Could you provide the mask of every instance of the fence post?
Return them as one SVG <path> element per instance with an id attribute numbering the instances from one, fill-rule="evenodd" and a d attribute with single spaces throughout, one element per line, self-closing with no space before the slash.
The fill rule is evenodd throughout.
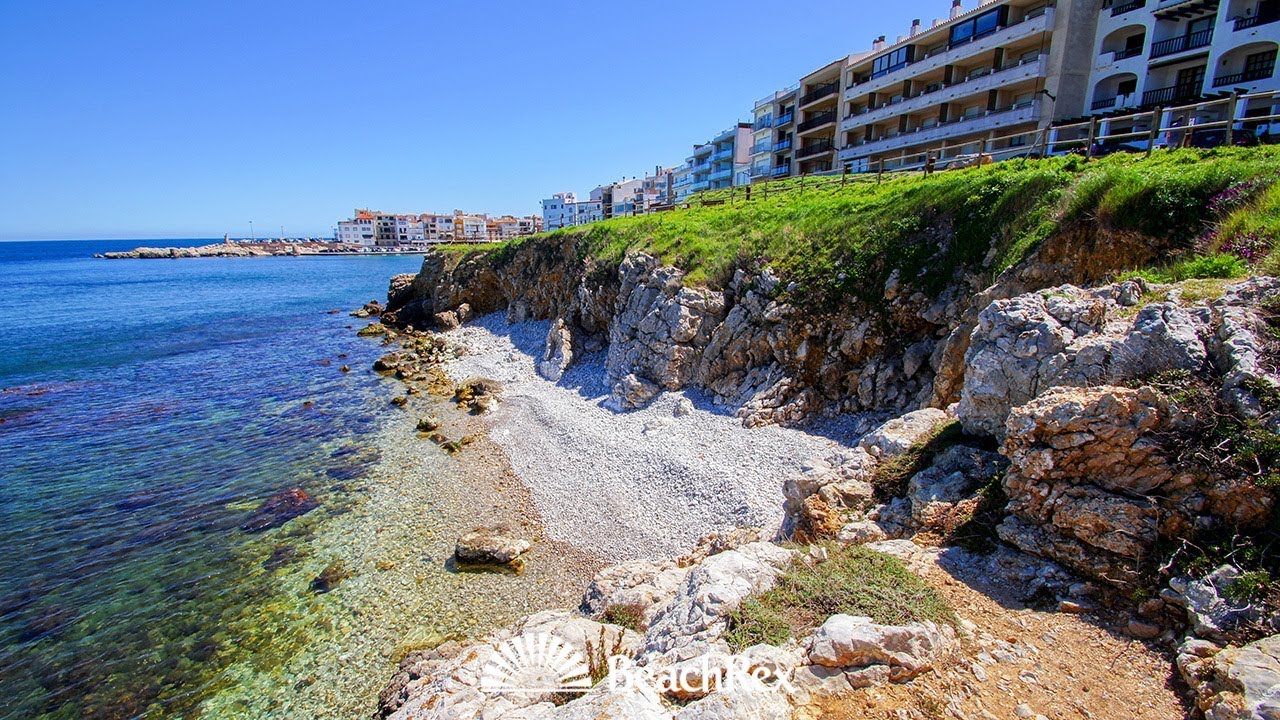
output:
<path id="1" fill-rule="evenodd" d="M 877 184 L 881 184 L 884 168 L 884 162 L 883 158 L 877 159 Z"/>
<path id="2" fill-rule="evenodd" d="M 1097 137 L 1098 127 L 1099 123 L 1098 119 L 1095 115 L 1091 120 L 1089 130 L 1085 156 L 1086 163 L 1092 157 L 1094 145 Z"/>
<path id="3" fill-rule="evenodd" d="M 1163 107 L 1157 106 L 1151 112 L 1151 127 L 1148 136 L 1148 147 L 1145 156 L 1150 157 L 1160 132 L 1161 119 L 1163 115 Z"/>
<path id="4" fill-rule="evenodd" d="M 1236 94 L 1234 91 L 1230 98 L 1223 101 L 1226 106 L 1226 115 L 1227 123 L 1225 133 L 1225 146 L 1229 148 L 1234 146 L 1234 130 Z"/>
<path id="5" fill-rule="evenodd" d="M 846 184 L 846 181 L 848 173 L 848 165 L 843 165 L 841 175 L 841 181 L 840 183 L 842 187 Z"/>

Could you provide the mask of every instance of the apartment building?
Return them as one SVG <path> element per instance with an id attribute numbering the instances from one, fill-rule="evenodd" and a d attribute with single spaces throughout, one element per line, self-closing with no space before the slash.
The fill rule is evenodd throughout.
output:
<path id="1" fill-rule="evenodd" d="M 799 85 L 792 85 L 756 101 L 752 126 L 753 131 L 748 174 L 751 181 L 758 182 L 790 174 L 793 154 L 792 148 L 795 129 L 795 107 Z"/>
<path id="2" fill-rule="evenodd" d="M 794 138 L 791 150 L 793 157 L 791 173 L 805 174 L 830 171 L 835 165 L 841 109 L 841 81 L 855 55 L 834 61 L 801 79 L 797 93 Z"/>
<path id="3" fill-rule="evenodd" d="M 687 158 L 688 180 L 684 187 L 677 187 L 677 198 L 681 199 L 693 193 L 714 189 L 724 188 L 749 181 L 749 173 L 753 132 L 751 123 L 739 123 L 722 131 L 705 143 L 696 145 L 691 156 Z"/>
<path id="4" fill-rule="evenodd" d="M 687 161 L 673 169 L 671 178 L 672 198 L 674 202 L 680 202 L 686 199 L 692 194 L 693 174 L 692 164 Z"/>
<path id="5" fill-rule="evenodd" d="M 374 223 L 374 216 L 367 211 L 358 208 L 353 214 L 353 219 L 338 222 L 335 237 L 336 241 L 340 243 L 370 247 L 375 246 L 376 233 Z"/>
<path id="6" fill-rule="evenodd" d="M 544 229 L 548 231 L 585 224 L 604 219 L 602 201 L 598 200 L 578 201 L 576 194 L 572 192 L 555 193 L 551 198 L 542 200 L 542 224 Z"/>
<path id="7" fill-rule="evenodd" d="M 631 216 L 643 211 L 643 179 L 625 179 L 615 182 L 599 186 L 590 193 L 590 201 L 600 203 L 604 218 Z"/>
<path id="8" fill-rule="evenodd" d="M 673 185 L 675 168 L 665 168 L 656 166 L 653 175 L 648 175 L 643 178 L 641 188 L 641 212 L 649 212 L 654 206 L 668 204 L 674 200 L 674 192 Z"/>
<path id="9" fill-rule="evenodd" d="M 1106 0 L 1099 16 L 1093 47 L 1087 112 L 1094 114 L 1123 114 L 1137 108 L 1177 105 L 1225 92 L 1280 91 L 1276 70 L 1277 49 L 1280 45 L 1280 0 Z M 1274 113 L 1272 99 L 1250 101 L 1242 114 L 1263 115 Z"/>
<path id="10" fill-rule="evenodd" d="M 1024 152 L 1054 120 L 1077 116 L 1084 102 L 1098 11 L 1094 0 L 995 0 L 966 11 L 960 0 L 953 0 L 950 17 L 925 28 L 918 20 L 891 45 L 877 38 L 870 53 L 850 58 L 844 71 L 837 162 L 853 172 L 923 162 L 920 153 L 928 152 L 939 159 L 967 152 L 986 152 L 998 157 Z"/>
<path id="11" fill-rule="evenodd" d="M 455 239 L 460 242 L 485 242 L 489 240 L 489 218 L 485 215 L 471 215 L 455 210 Z"/>

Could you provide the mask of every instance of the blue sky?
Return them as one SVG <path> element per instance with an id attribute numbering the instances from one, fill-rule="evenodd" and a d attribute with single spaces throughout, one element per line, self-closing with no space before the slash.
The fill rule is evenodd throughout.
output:
<path id="1" fill-rule="evenodd" d="M 947 0 L 879 2 L 716 0 L 627 3 L 390 1 L 369 3 L 240 1 L 8 2 L 0 32 L 0 239 L 247 236 L 251 219 L 258 233 L 324 235 L 356 205 L 408 211 L 537 212 L 540 199 L 560 190 L 586 191 L 597 184 L 682 160 L 692 145 L 749 116 L 754 100 L 839 56 L 865 49 L 874 35 L 904 33 L 915 16 L 927 22 L 948 12 Z"/>

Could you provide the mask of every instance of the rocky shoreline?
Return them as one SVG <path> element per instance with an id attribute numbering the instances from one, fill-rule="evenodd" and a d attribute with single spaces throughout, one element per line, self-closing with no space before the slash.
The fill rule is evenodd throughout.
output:
<path id="1" fill-rule="evenodd" d="M 445 644 L 408 658 L 383 696 L 383 713 L 396 718 L 817 717 L 834 706 L 895 710 L 871 698 L 899 696 L 898 717 L 925 717 L 920 693 L 961 673 L 975 690 L 941 700 L 954 717 L 988 717 L 998 691 L 985 686 L 984 657 L 1024 652 L 985 642 L 959 606 L 956 630 L 919 623 L 893 625 L 836 613 L 783 644 L 733 648 L 725 640 L 743 603 L 769 590 L 798 563 L 822 569 L 828 551 L 819 544 L 792 550 L 775 543 L 783 539 L 861 547 L 895 558 L 945 589 L 959 580 L 1023 608 L 1047 608 L 1054 632 L 1077 633 L 1081 622 L 1113 633 L 1099 643 L 1180 675 L 1212 719 L 1266 717 L 1280 679 L 1273 638 L 1280 616 L 1231 589 L 1244 573 L 1227 563 L 1214 574 L 1153 575 L 1152 562 L 1170 540 L 1222 527 L 1250 533 L 1271 516 L 1271 499 L 1252 482 L 1178 465 L 1163 438 L 1191 429 L 1185 398 L 1165 385 L 1170 373 L 1202 373 L 1231 413 L 1275 424 L 1266 387 L 1277 387 L 1267 323 L 1280 298 L 1277 279 L 1151 286 L 1137 280 L 1088 288 L 1066 285 L 1019 290 L 1043 276 L 1046 247 L 1034 267 L 1015 268 L 1000 288 L 909 306 L 940 326 L 927 344 L 892 339 L 887 328 L 845 317 L 832 354 L 807 344 L 829 332 L 770 296 L 768 273 L 737 277 L 723 295 L 682 285 L 680 272 L 641 255 L 628 256 L 613 286 L 592 272 L 529 285 L 484 276 L 487 270 L 428 256 L 422 274 L 393 279 L 384 325 L 436 327 L 477 352 L 444 363 L 460 374 L 484 374 L 519 389 L 495 409 L 487 426 L 548 518 L 548 531 L 626 562 L 597 574 L 577 609 L 533 615 L 478 642 Z M 758 688 L 710 688 L 698 695 L 606 686 L 569 699 L 486 692 L 479 684 L 486 664 L 505 644 L 551 632 L 590 656 L 596 635 L 651 672 L 681 673 L 693 659 L 711 654 L 761 671 Z M 678 454 L 690 444 L 677 433 L 691 406 L 761 440 L 781 422 L 817 430 L 826 447 L 790 441 L 747 511 L 718 514 L 690 499 L 753 486 L 750 481 L 717 487 L 689 476 L 690 465 L 661 466 L 626 457 L 627 445 L 666 435 L 656 447 Z M 1183 718 L 1177 695 L 1133 678 L 1100 705 L 1065 697 L 1041 707 L 1009 706 L 1017 718 L 1106 711 L 1119 694 L 1130 717 Z M 731 432 L 721 426 L 707 456 L 749 474 L 754 458 L 735 454 Z M 648 504 L 656 495 L 696 509 L 693 516 L 667 515 Z M 615 456 L 621 466 L 638 465 L 634 481 L 607 468 Z M 1135 586 L 1162 582 L 1135 606 Z M 838 431 L 820 429 L 824 415 L 847 423 Z M 533 272 L 518 256 L 502 272 Z M 884 295 L 892 306 L 902 296 L 892 279 Z M 633 521 L 618 511 L 648 507 Z M 473 318 L 473 308 L 506 313 Z M 642 492 L 607 496 L 631 484 Z M 598 519 L 620 523 L 616 537 Z M 605 466 L 593 485 L 589 469 Z M 771 502 L 784 515 L 762 513 Z"/>
<path id="2" fill-rule="evenodd" d="M 117 251 L 95 254 L 94 258 L 111 259 L 169 259 L 192 258 L 270 257 L 338 255 L 354 255 L 367 254 L 357 247 L 317 241 L 286 242 L 282 241 L 228 242 L 192 247 L 140 247 L 127 251 Z M 416 252 L 395 254 L 422 254 Z"/>

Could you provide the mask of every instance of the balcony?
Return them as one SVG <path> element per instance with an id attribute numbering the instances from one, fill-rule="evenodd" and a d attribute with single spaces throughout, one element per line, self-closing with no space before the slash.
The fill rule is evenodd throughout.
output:
<path id="1" fill-rule="evenodd" d="M 947 65 L 962 64 L 962 59 L 974 57 L 1001 47 L 1005 47 L 1016 41 L 1031 37 L 1053 28 L 1055 13 L 1054 8 L 1046 8 L 1043 12 L 1029 16 L 1016 23 L 1008 25 L 985 37 L 952 49 L 943 49 L 907 65 L 905 69 L 895 70 L 875 79 L 868 79 L 845 90 L 844 99 L 852 102 L 871 92 L 877 92 L 892 86 L 899 86 L 906 75 L 916 77 L 942 68 Z"/>
<path id="2" fill-rule="evenodd" d="M 715 151 L 711 156 L 711 161 L 714 161 L 732 158 L 735 152 L 733 146 Z"/>
<path id="3" fill-rule="evenodd" d="M 766 115 L 756 120 L 752 125 L 752 130 L 757 131 L 770 128 L 772 125 L 773 119 L 771 115 Z"/>
<path id="4" fill-rule="evenodd" d="M 790 149 L 792 146 L 792 138 L 788 138 L 774 143 L 772 150 L 774 152 L 781 152 Z"/>
<path id="5" fill-rule="evenodd" d="M 751 178 L 759 178 L 768 176 L 771 174 L 772 168 L 767 165 L 750 168 L 749 174 Z"/>
<path id="6" fill-rule="evenodd" d="M 796 157 L 799 159 L 811 157 L 829 152 L 833 149 L 832 140 L 824 138 L 812 143 L 800 147 L 796 152 Z"/>
<path id="7" fill-rule="evenodd" d="M 754 107 L 758 108 L 764 105 L 779 101 L 785 98 L 798 90 L 798 85 L 791 86 L 774 92 L 756 101 Z"/>
<path id="8" fill-rule="evenodd" d="M 1140 45 L 1139 47 L 1128 48 L 1112 52 L 1112 63 L 1142 55 L 1143 49 Z"/>
<path id="9" fill-rule="evenodd" d="M 797 104 L 802 107 L 806 106 L 831 95 L 834 95 L 839 89 L 838 81 L 831 81 L 833 82 L 824 83 L 816 87 L 811 91 L 800 97 Z"/>
<path id="10" fill-rule="evenodd" d="M 1152 12 L 1157 19 L 1187 19 L 1218 10 L 1220 0 L 1158 0 L 1157 6 Z"/>
<path id="11" fill-rule="evenodd" d="M 828 124 L 833 124 L 836 120 L 836 110 L 829 110 L 816 114 L 809 119 L 800 123 L 797 127 L 797 132 L 802 133 L 821 127 Z"/>
<path id="12" fill-rule="evenodd" d="M 1094 111 L 1113 108 L 1117 105 L 1119 97 L 1111 97 L 1095 101 L 1091 105 L 1091 110 Z"/>
<path id="13" fill-rule="evenodd" d="M 841 125 L 841 130 L 846 131 L 865 125 L 883 121 L 901 115 L 916 112 L 946 102 L 952 102 L 968 96 L 986 92 L 1027 80 L 1043 76 L 1047 71 L 1047 56 L 1039 56 L 1024 62 L 980 75 L 972 75 L 951 85 L 943 85 L 933 90 L 845 118 Z"/>
<path id="14" fill-rule="evenodd" d="M 750 148 L 750 155 L 754 156 L 757 155 L 771 152 L 773 149 L 773 145 L 767 141 L 762 143 L 757 143 Z"/>
<path id="15" fill-rule="evenodd" d="M 1146 0 L 1130 0 L 1127 2 L 1123 2 L 1119 4 L 1113 4 L 1111 7 L 1111 16 L 1114 17 L 1146 6 Z"/>
<path id="16" fill-rule="evenodd" d="M 790 163 L 779 165 L 772 168 L 770 175 L 776 177 L 788 174 L 790 171 Z"/>
<path id="17" fill-rule="evenodd" d="M 708 172 L 711 168 L 711 164 L 708 160 L 700 163 L 695 164 L 690 167 L 691 172 L 696 173 L 701 173 Z"/>
<path id="18" fill-rule="evenodd" d="M 891 151 L 907 147 L 934 143 L 964 135 L 996 131 L 1016 125 L 1036 122 L 1040 120 L 1041 109 L 1039 100 L 1033 100 L 1021 104 L 988 112 L 978 116 L 956 120 L 925 128 L 920 128 L 893 136 L 859 143 L 841 148 L 839 152 L 839 160 L 843 162 L 865 157 L 878 153 Z"/>
<path id="19" fill-rule="evenodd" d="M 1268 14 L 1259 13 L 1251 17 L 1243 17 L 1234 19 L 1233 31 L 1238 31 L 1254 27 L 1271 23 L 1280 20 L 1280 12 L 1273 12 Z"/>
<path id="20" fill-rule="evenodd" d="M 709 177 L 709 181 L 714 182 L 732 178 L 734 171 L 731 167 L 727 169 L 724 169 L 713 172 Z"/>
<path id="21" fill-rule="evenodd" d="M 1200 86 L 1182 85 L 1145 91 L 1142 96 L 1142 105 L 1161 105 L 1195 99 L 1200 96 L 1201 90 Z"/>
<path id="22" fill-rule="evenodd" d="M 787 112 L 778 116 L 773 123 L 773 127 L 778 127 L 786 125 L 792 122 L 794 117 L 794 112 Z"/>
<path id="23" fill-rule="evenodd" d="M 694 183 L 691 187 L 691 192 L 698 192 L 706 190 L 710 187 L 710 180 L 703 180 Z"/>
<path id="24" fill-rule="evenodd" d="M 1270 65 L 1257 68 L 1249 71 L 1223 76 L 1215 77 L 1213 83 L 1213 88 L 1236 85 L 1252 81 L 1267 79 L 1271 78 L 1274 74 L 1275 66 L 1273 61 Z"/>
<path id="25" fill-rule="evenodd" d="M 1152 59 L 1171 55 L 1189 50 L 1208 46 L 1212 42 L 1213 30 L 1209 29 L 1157 42 L 1152 44 L 1150 56 Z"/>

